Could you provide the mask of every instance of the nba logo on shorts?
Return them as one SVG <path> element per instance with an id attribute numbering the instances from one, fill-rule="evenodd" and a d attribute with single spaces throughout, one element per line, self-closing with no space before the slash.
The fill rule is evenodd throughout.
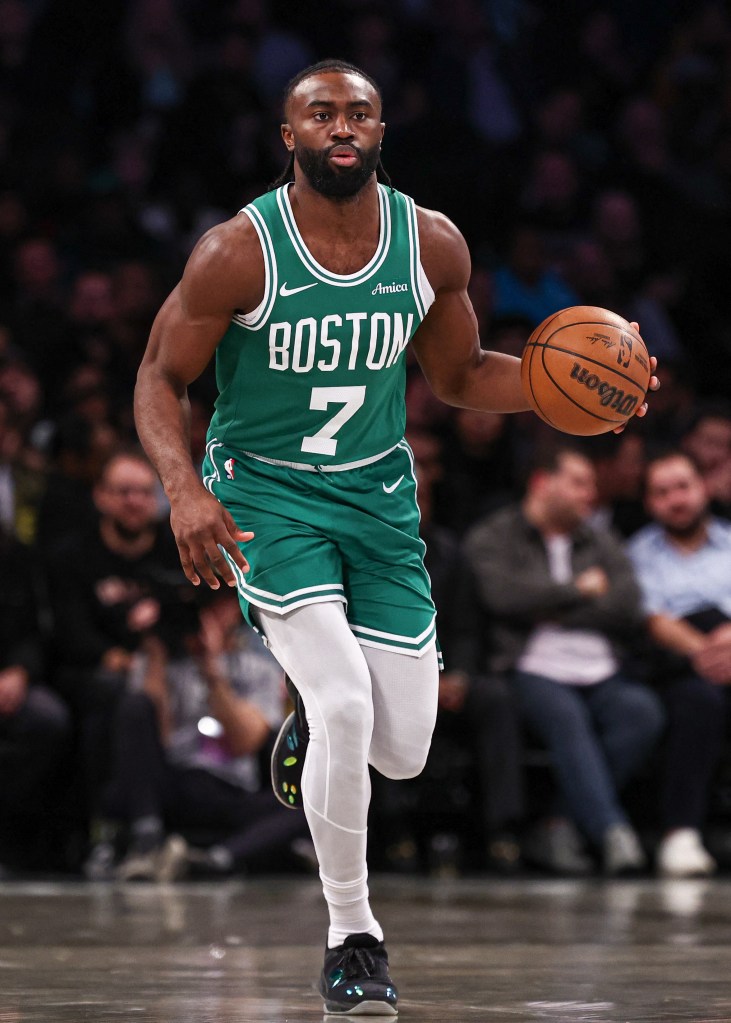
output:
<path id="1" fill-rule="evenodd" d="M 234 479 L 234 459 L 229 457 L 224 464 L 224 468 L 226 473 L 227 479 L 232 480 Z"/>

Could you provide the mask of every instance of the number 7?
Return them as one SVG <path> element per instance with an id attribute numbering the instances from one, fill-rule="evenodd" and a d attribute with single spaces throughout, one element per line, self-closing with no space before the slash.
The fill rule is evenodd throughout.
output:
<path id="1" fill-rule="evenodd" d="M 309 409 L 315 410 L 326 410 L 331 403 L 338 403 L 344 405 L 316 434 L 304 437 L 301 446 L 301 451 L 326 455 L 335 455 L 337 441 L 332 439 L 337 432 L 357 411 L 365 402 L 366 386 L 344 386 L 342 387 L 312 387 Z"/>

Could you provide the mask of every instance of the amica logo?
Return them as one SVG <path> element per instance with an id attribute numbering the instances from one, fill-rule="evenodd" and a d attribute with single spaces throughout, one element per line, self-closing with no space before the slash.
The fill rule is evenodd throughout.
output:
<path id="1" fill-rule="evenodd" d="M 376 287 L 372 291 L 372 295 L 392 293 L 407 292 L 409 289 L 408 284 L 392 282 L 391 284 L 383 284 L 379 282 Z"/>

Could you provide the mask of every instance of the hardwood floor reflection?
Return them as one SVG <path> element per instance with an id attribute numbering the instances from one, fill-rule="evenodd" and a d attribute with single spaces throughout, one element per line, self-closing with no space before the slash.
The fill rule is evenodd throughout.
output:
<path id="1" fill-rule="evenodd" d="M 401 991 L 400 1019 L 406 1023 L 454 1021 L 641 1023 L 731 1023 L 731 878 L 703 881 L 436 881 L 379 876 L 370 882 L 374 905 L 386 933 L 394 977 Z M 218 884 L 127 886 L 78 883 L 0 883 L 0 1023 L 104 1023 L 126 1019 L 155 1023 L 309 1023 L 323 1018 L 322 1002 L 315 990 L 325 932 L 325 912 L 317 881 L 274 878 Z"/>

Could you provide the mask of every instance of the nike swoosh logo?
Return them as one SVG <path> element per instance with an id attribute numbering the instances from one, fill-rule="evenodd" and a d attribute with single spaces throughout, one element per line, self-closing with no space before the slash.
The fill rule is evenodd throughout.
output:
<path id="1" fill-rule="evenodd" d="M 404 478 L 403 474 L 395 483 L 388 487 L 385 483 L 382 484 L 384 492 L 389 494 L 393 492 L 399 485 Z"/>
<path id="2" fill-rule="evenodd" d="M 286 282 L 284 282 L 279 291 L 280 297 L 286 297 L 291 296 L 315 286 L 316 286 L 317 282 L 310 284 L 294 288 L 288 288 Z"/>

